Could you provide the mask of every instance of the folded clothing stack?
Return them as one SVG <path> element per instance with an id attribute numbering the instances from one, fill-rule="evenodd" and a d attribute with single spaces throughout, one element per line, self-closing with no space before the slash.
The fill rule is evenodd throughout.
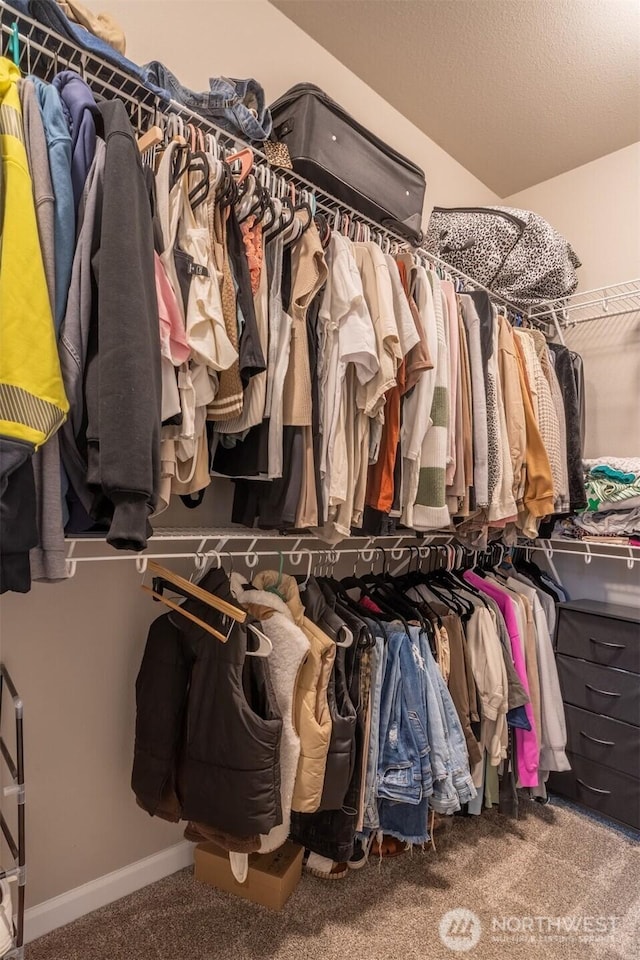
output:
<path id="1" fill-rule="evenodd" d="M 585 484 L 589 512 L 600 512 L 612 510 L 625 510 L 640 506 L 640 458 L 616 458 L 611 457 L 588 460 L 584 460 Z"/>
<path id="2" fill-rule="evenodd" d="M 588 506 L 584 512 L 560 521 L 556 524 L 555 534 L 570 539 L 593 540 L 627 544 L 640 543 L 640 458 L 605 458 L 584 460 L 584 475 Z"/>

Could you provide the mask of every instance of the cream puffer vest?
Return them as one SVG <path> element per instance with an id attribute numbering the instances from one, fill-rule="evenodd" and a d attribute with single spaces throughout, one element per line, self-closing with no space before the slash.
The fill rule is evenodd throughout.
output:
<path id="1" fill-rule="evenodd" d="M 271 681 L 283 722 L 281 742 L 280 769 L 281 802 L 283 822 L 271 829 L 268 834 L 260 836 L 260 853 L 266 853 L 275 850 L 285 842 L 289 834 L 292 801 L 300 754 L 300 738 L 294 724 L 294 703 L 300 670 L 309 652 L 310 645 L 302 629 L 294 621 L 293 616 L 286 603 L 274 593 L 261 590 L 249 589 L 238 573 L 231 574 L 231 585 L 233 594 L 249 611 L 260 619 L 262 629 L 271 642 L 273 648 L 268 659 Z"/>
<path id="2" fill-rule="evenodd" d="M 301 602 L 295 578 L 273 571 L 258 573 L 252 583 L 259 590 L 277 589 L 278 594 L 286 603 L 296 623 L 301 627 L 310 645 L 309 654 L 299 673 L 294 705 L 294 723 L 300 738 L 300 754 L 291 808 L 297 812 L 312 813 L 318 810 L 322 796 L 327 757 L 331 735 L 331 720 L 327 697 L 327 691 L 335 657 L 336 645 L 323 631 L 304 616 L 304 608 Z"/>

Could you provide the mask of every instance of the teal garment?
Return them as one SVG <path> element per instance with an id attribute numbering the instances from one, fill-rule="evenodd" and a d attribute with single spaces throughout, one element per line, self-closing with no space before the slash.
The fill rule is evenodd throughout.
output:
<path id="1" fill-rule="evenodd" d="M 602 465 L 591 468 L 590 472 L 591 476 L 601 477 L 602 476 L 620 483 L 626 484 L 633 483 L 636 479 L 638 475 L 631 473 L 624 473 L 613 468 L 607 465 Z"/>

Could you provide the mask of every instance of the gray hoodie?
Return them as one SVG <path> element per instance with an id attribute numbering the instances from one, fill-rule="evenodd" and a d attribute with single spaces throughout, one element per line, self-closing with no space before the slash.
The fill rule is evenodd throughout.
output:
<path id="1" fill-rule="evenodd" d="M 59 433 L 62 461 L 70 481 L 87 514 L 91 511 L 93 496 L 87 484 L 87 465 L 85 444 L 83 440 L 85 409 L 83 383 L 95 291 L 91 262 L 94 249 L 94 234 L 99 227 L 101 213 L 106 149 L 104 141 L 98 138 L 93 162 L 87 176 L 78 213 L 78 230 L 65 316 L 60 330 L 59 347 L 60 364 L 66 393 L 70 406 L 69 414 Z"/>
<path id="2" fill-rule="evenodd" d="M 39 545 L 30 551 L 31 576 L 33 580 L 57 580 L 66 578 L 64 534 L 62 511 L 59 440 L 57 432 L 33 456 L 33 471 L 35 483 Z M 56 301 L 55 280 L 55 199 L 50 171 L 47 142 L 36 89 L 32 80 L 20 80 L 19 87 L 27 153 L 33 188 L 38 231 L 51 307 L 54 313 Z"/>

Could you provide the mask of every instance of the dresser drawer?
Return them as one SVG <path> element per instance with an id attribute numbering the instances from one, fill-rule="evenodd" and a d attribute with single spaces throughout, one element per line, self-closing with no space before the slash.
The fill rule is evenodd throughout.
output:
<path id="1" fill-rule="evenodd" d="M 574 800 L 602 814 L 636 829 L 640 829 L 640 781 L 622 773 L 592 762 L 582 757 L 568 753 L 568 758 L 572 767 L 571 771 L 550 774 L 549 788 L 559 794 Z"/>
<path id="2" fill-rule="evenodd" d="M 586 711 L 574 706 L 567 704 L 565 708 L 567 731 L 567 750 L 576 755 L 639 779 L 640 790 L 640 728 L 602 715 Z"/>
<path id="3" fill-rule="evenodd" d="M 561 608 L 557 634 L 557 652 L 563 654 L 584 659 L 601 665 L 615 667 L 640 674 L 640 625 L 636 622 L 614 619 L 585 612 Z"/>
<path id="4" fill-rule="evenodd" d="M 635 725 L 640 727 L 640 678 L 635 674 L 616 669 L 599 666 L 582 659 L 558 655 L 557 660 L 558 671 L 564 702 L 581 708 Z"/>

